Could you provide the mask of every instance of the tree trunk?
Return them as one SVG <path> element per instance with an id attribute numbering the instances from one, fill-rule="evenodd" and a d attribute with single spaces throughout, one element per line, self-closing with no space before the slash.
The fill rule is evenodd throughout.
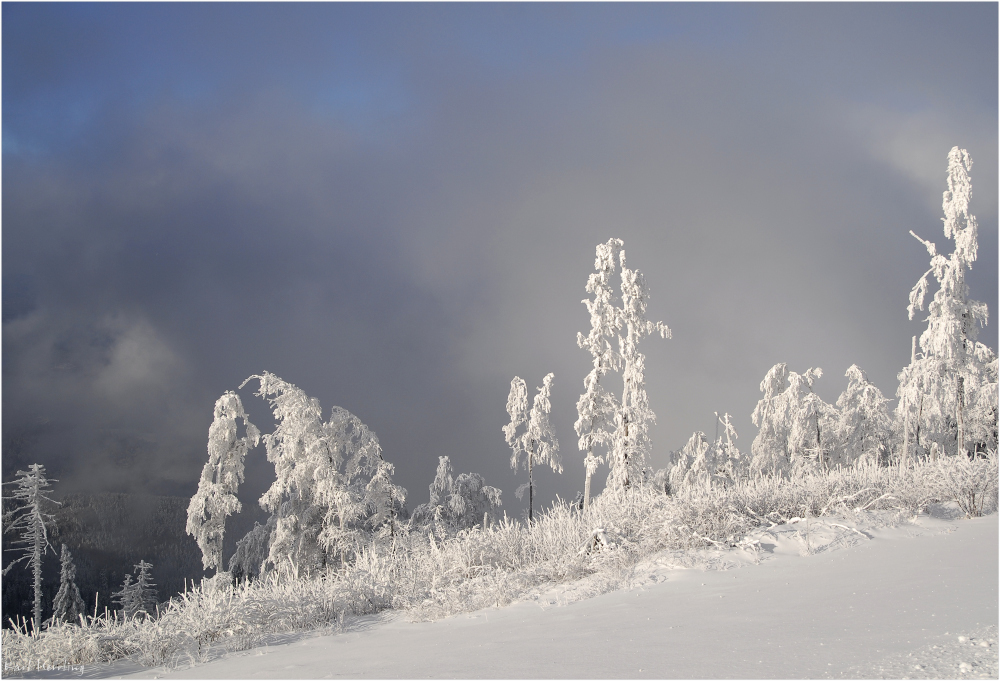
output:
<path id="1" fill-rule="evenodd" d="M 908 436 L 909 432 L 909 411 L 908 406 L 903 401 L 904 411 L 904 420 L 903 441 L 903 445 L 901 461 L 901 469 L 905 469 L 908 462 L 908 448 L 909 440 Z"/>
<path id="2" fill-rule="evenodd" d="M 918 454 L 920 447 L 920 422 L 922 417 L 923 395 L 921 396 L 918 408 L 917 422 L 915 432 L 915 444 L 917 448 Z"/>
<path id="3" fill-rule="evenodd" d="M 957 453 L 960 455 L 965 453 L 964 442 L 964 427 L 963 418 L 964 396 L 964 377 L 960 376 L 957 379 Z"/>
<path id="4" fill-rule="evenodd" d="M 533 447 L 528 453 L 529 496 L 529 524 L 533 522 L 533 492 L 532 469 L 532 461 Z"/>
<path id="5" fill-rule="evenodd" d="M 591 474 L 589 465 L 587 465 L 587 469 L 586 474 L 584 495 L 583 504 L 583 510 L 585 511 L 589 508 L 589 504 L 591 485 Z M 590 452 L 588 449 L 588 457 L 590 456 Z"/>
<path id="6" fill-rule="evenodd" d="M 42 579 L 41 570 L 42 552 L 44 537 L 44 529 L 40 518 L 36 520 L 35 540 L 33 551 L 34 602 L 33 611 L 33 630 L 36 635 L 40 632 L 41 625 L 42 603 L 41 581 Z"/>
<path id="7" fill-rule="evenodd" d="M 817 413 L 816 420 L 817 444 L 818 459 L 821 468 L 823 468 L 824 461 L 823 452 L 821 444 L 820 431 L 819 419 L 821 419 Z"/>

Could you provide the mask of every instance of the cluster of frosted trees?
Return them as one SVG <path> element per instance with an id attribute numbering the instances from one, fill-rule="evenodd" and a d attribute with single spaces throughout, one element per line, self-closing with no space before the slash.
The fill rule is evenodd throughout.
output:
<path id="1" fill-rule="evenodd" d="M 653 334 L 670 339 L 671 331 L 664 323 L 646 320 L 646 310 L 650 294 L 641 271 L 627 267 L 623 240 L 613 238 L 596 248 L 595 271 L 588 279 L 586 290 L 592 297 L 583 301 L 592 317 L 589 334 L 578 333 L 577 345 L 591 354 L 593 367 L 584 380 L 584 391 L 577 403 L 578 419 L 574 425 L 580 450 L 584 452 L 586 476 L 581 505 L 586 510 L 590 501 L 592 476 L 604 462 L 610 467 L 605 489 L 623 491 L 648 479 L 647 458 L 650 451 L 649 426 L 656 421 L 645 390 L 644 354 L 639 351 L 639 341 Z M 511 420 L 503 429 L 508 445 L 512 448 L 511 466 L 517 470 L 523 460 L 528 472 L 528 481 L 517 490 L 518 498 L 526 488 L 529 494 L 528 519 L 532 521 L 534 484 L 532 470 L 535 463 L 548 464 L 557 472 L 562 472 L 557 442 L 549 420 L 552 377 L 551 373 L 545 377 L 529 412 L 525 382 L 516 375 L 512 381 L 507 407 Z M 621 396 L 609 388 L 607 378 L 610 372 L 621 373 Z M 613 284 L 617 273 L 619 285 L 617 292 Z"/>
<path id="2" fill-rule="evenodd" d="M 324 422 L 320 404 L 297 387 L 268 372 L 246 379 L 260 383 L 256 395 L 269 401 L 276 423 L 275 431 L 264 435 L 249 420 L 239 396 L 229 390 L 217 400 L 208 440 L 208 455 L 197 490 L 189 504 L 186 531 L 196 539 L 206 569 L 223 570 L 222 548 L 227 517 L 242 510 L 236 494 L 244 478 L 245 455 L 263 441 L 277 479 L 258 501 L 271 515 L 266 525 L 257 524 L 238 544 L 226 567 L 235 578 L 250 577 L 277 570 L 303 575 L 348 560 L 369 543 L 416 529 L 430 529 L 445 535 L 488 524 L 501 505 L 501 493 L 476 473 L 453 475 L 450 459 L 442 456 L 426 504 L 419 505 L 408 519 L 405 507 L 406 491 L 392 482 L 393 465 L 383 459 L 377 437 L 355 415 L 336 406 Z M 645 465 L 649 449 L 649 425 L 655 418 L 645 393 L 644 356 L 638 349 L 639 340 L 654 333 L 668 339 L 671 331 L 663 324 L 644 319 L 649 293 L 641 273 L 627 267 L 622 240 L 612 239 L 597 248 L 597 270 L 587 284 L 593 328 L 588 336 L 579 335 L 578 344 L 592 353 L 594 363 L 578 405 L 577 432 L 586 455 L 588 499 L 591 476 L 602 462 L 610 464 L 609 488 L 624 489 L 648 477 Z M 529 492 L 528 521 L 533 521 L 534 466 L 544 464 L 561 473 L 558 443 L 550 421 L 553 374 L 546 375 L 529 408 L 527 385 L 520 377 L 513 378 L 507 405 L 510 422 L 502 429 L 511 451 L 511 467 L 526 467 L 529 480 L 517 490 L 518 499 Z M 601 383 L 610 371 L 622 372 L 623 391 L 619 397 Z M 620 296 L 611 289 L 611 277 L 620 271 Z"/>
<path id="3" fill-rule="evenodd" d="M 759 430 L 747 457 L 731 446 L 728 423 L 725 441 L 708 442 L 703 433 L 695 433 L 687 445 L 673 456 L 672 466 L 658 474 L 656 481 L 667 489 L 721 483 L 743 476 L 778 474 L 791 475 L 804 470 L 851 464 L 860 460 L 882 464 L 897 463 L 904 465 L 916 459 L 953 455 L 974 456 L 997 448 L 997 357 L 991 349 L 975 340 L 979 329 L 987 321 L 987 305 L 970 299 L 965 277 L 977 255 L 977 227 L 975 217 L 969 214 L 971 160 L 967 152 L 954 147 L 948 155 L 948 189 L 943 196 L 944 235 L 955 242 L 951 256 L 940 255 L 935 244 L 912 233 L 927 249 L 931 257 L 930 268 L 911 290 L 908 312 L 911 320 L 923 308 L 933 278 L 939 286 L 927 308 L 927 329 L 912 344 L 910 363 L 898 374 L 897 407 L 890 412 L 888 400 L 856 364 L 847 370 L 848 386 L 833 405 L 825 402 L 812 390 L 823 370 L 813 367 L 801 374 L 789 370 L 784 362 L 770 368 L 759 387 L 763 395 L 751 417 Z"/>
<path id="4" fill-rule="evenodd" d="M 649 427 L 656 420 L 646 395 L 641 341 L 648 336 L 671 337 L 668 326 L 645 318 L 650 293 L 640 271 L 627 267 L 623 241 L 613 238 L 596 247 L 595 269 L 586 284 L 591 330 L 576 339 L 593 361 L 577 405 L 576 433 L 587 473 L 580 505 L 586 509 L 591 497 L 591 478 L 604 464 L 609 468 L 605 490 L 617 494 L 637 485 L 653 484 L 669 493 L 686 488 L 715 486 L 758 475 L 789 475 L 867 461 L 879 465 L 958 453 L 973 454 L 997 448 L 997 356 L 975 339 L 978 327 L 986 322 L 986 305 L 970 300 L 963 276 L 976 259 L 976 221 L 968 212 L 971 159 L 957 147 L 949 153 L 948 189 L 944 197 L 944 233 L 956 243 L 951 256 L 939 255 L 933 243 L 920 239 L 931 255 L 931 266 L 910 294 L 910 318 L 922 309 L 933 278 L 938 282 L 917 352 L 915 339 L 910 363 L 899 375 L 898 406 L 890 412 L 887 399 L 856 364 L 847 370 L 848 386 L 833 405 L 825 402 L 813 391 L 822 369 L 796 373 L 780 362 L 770 369 L 759 386 L 763 395 L 751 416 L 759 431 L 748 454 L 740 453 L 730 415 L 721 415 L 714 441 L 697 431 L 664 470 L 649 469 Z M 449 458 L 442 456 L 426 502 L 408 518 L 404 504 L 406 491 L 392 482 L 393 466 L 384 460 L 376 436 L 356 416 L 336 406 L 324 422 L 319 402 L 269 372 L 246 379 L 259 381 L 257 395 L 269 401 L 277 424 L 274 432 L 264 435 L 248 420 L 238 394 L 229 391 L 217 400 L 208 443 L 209 459 L 189 508 L 187 531 L 197 539 L 206 568 L 223 569 L 222 544 L 226 518 L 241 509 L 236 494 L 243 477 L 245 454 L 263 440 L 277 479 L 259 502 L 272 516 L 240 540 L 227 568 L 238 577 L 280 569 L 299 574 L 347 560 L 367 543 L 416 529 L 448 535 L 488 523 L 500 506 L 500 492 L 474 473 L 454 476 Z M 512 468 L 527 470 L 527 480 L 517 491 L 518 498 L 528 491 L 528 521 L 533 520 L 535 466 L 546 465 L 562 473 L 558 442 L 550 421 L 553 374 L 546 375 L 529 405 L 526 381 L 514 376 L 506 406 L 510 421 L 503 429 Z"/>
<path id="5" fill-rule="evenodd" d="M 60 504 L 49 497 L 52 480 L 48 479 L 43 464 L 31 464 L 27 471 L 18 470 L 16 479 L 9 484 L 15 489 L 4 501 L 11 502 L 11 508 L 3 514 L 4 533 L 10 532 L 16 534 L 11 547 L 21 555 L 2 570 L 5 576 L 14 566 L 24 563 L 32 572 L 33 608 L 31 630 L 37 632 L 43 627 L 57 623 L 80 624 L 85 612 L 85 606 L 75 581 L 77 571 L 67 544 L 61 546 L 60 588 L 52 602 L 52 616 L 43 621 L 42 584 L 42 562 L 45 554 L 53 550 L 49 538 L 49 531 L 56 519 L 48 510 Z M 152 564 L 142 561 L 135 568 L 139 576 L 134 583 L 131 575 L 127 575 L 121 590 L 111 596 L 120 606 L 122 616 L 130 618 L 153 615 L 157 601 L 157 593 L 151 577 Z"/>
<path id="6" fill-rule="evenodd" d="M 188 509 L 187 532 L 196 538 L 206 568 L 222 569 L 222 545 L 226 517 L 242 509 L 236 494 L 243 479 L 246 453 L 263 439 L 268 460 L 275 466 L 276 480 L 258 501 L 271 515 L 266 525 L 256 525 L 239 543 L 227 567 L 238 576 L 251 576 L 277 569 L 306 574 L 338 560 L 343 562 L 373 537 L 394 534 L 407 492 L 392 482 L 393 465 L 385 461 L 377 437 L 354 414 L 335 406 L 325 422 L 319 402 L 276 375 L 266 372 L 246 379 L 259 381 L 258 396 L 268 400 L 277 424 L 273 432 L 263 435 L 248 419 L 238 394 L 229 391 L 217 400 L 208 440 L 209 458 Z M 241 421 L 243 434 L 237 432 Z"/>

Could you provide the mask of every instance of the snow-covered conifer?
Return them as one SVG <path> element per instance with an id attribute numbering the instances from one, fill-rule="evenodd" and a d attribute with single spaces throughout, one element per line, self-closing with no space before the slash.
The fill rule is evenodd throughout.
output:
<path id="1" fill-rule="evenodd" d="M 135 617 L 141 608 L 141 601 L 138 596 L 137 586 L 133 579 L 132 574 L 126 574 L 122 587 L 118 592 L 112 593 L 112 602 L 119 605 L 122 616 L 128 619 Z"/>
<path id="2" fill-rule="evenodd" d="M 529 522 L 533 520 L 533 478 L 532 473 L 534 464 L 549 464 L 554 471 L 561 473 L 563 469 L 559 458 L 558 445 L 549 417 L 551 410 L 550 395 L 554 374 L 550 373 L 543 378 L 543 386 L 539 388 L 534 398 L 531 410 L 527 411 L 526 387 L 524 381 L 518 377 L 512 379 L 507 408 L 512 421 L 503 428 L 508 445 L 512 448 L 511 467 L 516 470 L 524 459 L 528 472 L 528 482 L 518 488 L 516 495 L 521 499 L 525 490 L 529 491 Z M 525 430 L 519 436 L 517 431 L 520 426 L 527 423 Z"/>
<path id="3" fill-rule="evenodd" d="M 475 473 L 461 474 L 456 478 L 452 476 L 452 468 L 449 457 L 441 455 L 434 481 L 429 485 L 430 497 L 428 504 L 422 504 L 415 509 L 411 517 L 411 523 L 416 526 L 426 525 L 433 522 L 444 526 L 445 531 L 457 531 L 471 528 L 483 522 L 488 513 L 494 512 L 501 504 L 501 490 L 487 485 L 483 477 Z"/>
<path id="4" fill-rule="evenodd" d="M 911 290 L 908 311 L 910 320 L 923 308 L 931 274 L 940 286 L 928 306 L 927 327 L 919 339 L 921 353 L 899 375 L 897 419 L 912 424 L 914 449 L 919 453 L 932 450 L 955 454 L 961 438 L 964 450 L 996 447 L 997 415 L 997 390 L 996 371 L 989 368 L 996 360 L 996 353 L 976 340 L 979 328 L 987 323 L 987 305 L 970 299 L 965 274 L 977 257 L 977 225 L 975 217 L 969 213 L 971 159 L 967 151 L 954 146 L 948 156 L 948 189 L 943 194 L 944 236 L 954 240 L 954 251 L 947 257 L 939 253 L 934 243 L 911 232 L 926 248 L 931 257 L 930 268 Z"/>
<path id="5" fill-rule="evenodd" d="M 248 420 L 239 397 L 236 393 L 228 391 L 217 400 L 214 410 L 214 419 L 209 429 L 208 448 L 209 459 L 203 469 L 198 489 L 189 504 L 186 531 L 195 538 L 203 554 L 203 567 L 218 569 L 222 566 L 222 548 L 226 517 L 241 510 L 241 504 L 236 496 L 240 484 L 244 478 L 244 462 L 247 451 L 258 444 L 260 434 L 258 429 Z M 243 419 L 246 434 L 242 437 L 237 435 L 237 419 Z"/>
<path id="6" fill-rule="evenodd" d="M 54 517 L 47 512 L 52 504 L 60 505 L 47 496 L 51 481 L 46 478 L 44 465 L 38 464 L 31 464 L 28 471 L 17 471 L 17 478 L 8 485 L 15 485 L 14 490 L 7 499 L 15 503 L 15 507 L 3 515 L 4 532 L 15 532 L 19 537 L 12 542 L 12 547 L 22 556 L 7 565 L 2 571 L 5 576 L 15 564 L 25 562 L 33 573 L 33 630 L 38 631 L 42 623 L 42 601 L 41 582 L 42 560 L 44 553 L 52 548 L 48 540 L 48 525 L 54 521 Z"/>
<path id="7" fill-rule="evenodd" d="M 53 609 L 52 622 L 79 623 L 81 615 L 85 614 L 85 605 L 75 582 L 76 572 L 76 567 L 72 560 L 72 556 L 66 544 L 61 545 L 60 587 L 53 602 Z"/>
<path id="8" fill-rule="evenodd" d="M 139 574 L 133 582 L 133 574 L 126 574 L 121 590 L 112 594 L 112 601 L 120 605 L 122 615 L 128 619 L 140 616 L 146 617 L 154 615 L 157 601 L 155 585 L 152 581 L 151 571 L 152 565 L 142 559 L 139 564 L 134 565 L 134 572 Z"/>
<path id="9" fill-rule="evenodd" d="M 642 481 L 650 445 L 648 428 L 655 422 L 655 414 L 649 407 L 644 378 L 644 354 L 639 352 L 638 344 L 644 338 L 655 333 L 666 339 L 671 337 L 671 330 L 661 322 L 653 322 L 646 319 L 646 311 L 650 294 L 643 275 L 637 270 L 626 267 L 626 252 L 622 248 L 619 252 L 621 279 L 621 291 L 622 307 L 618 310 L 617 321 L 619 348 L 618 352 L 622 364 L 623 392 L 615 418 L 615 427 L 611 455 L 611 470 L 608 481 L 610 488 L 627 489 L 633 481 Z"/>
<path id="10" fill-rule="evenodd" d="M 239 579 L 281 566 L 297 573 L 324 567 L 331 556 L 343 558 L 374 534 L 395 532 L 397 514 L 404 510 L 405 490 L 392 482 L 393 466 L 383 459 L 377 437 L 355 416 L 341 407 L 333 407 L 328 421 L 323 422 L 320 404 L 299 388 L 268 372 L 248 378 L 240 387 L 255 379 L 260 382 L 256 395 L 268 400 L 277 423 L 275 431 L 262 437 L 269 461 L 275 465 L 276 480 L 259 500 L 261 507 L 273 514 L 264 527 L 258 524 L 237 544 L 237 552 L 229 560 L 230 571 Z M 209 435 L 209 458 L 198 490 L 189 507 L 188 532 L 197 536 L 206 566 L 221 567 L 221 547 L 225 517 L 241 507 L 234 494 L 243 476 L 244 455 L 261 437 L 258 430 L 247 419 L 237 395 L 228 392 L 216 403 L 216 418 Z M 237 438 L 236 418 L 243 418 L 247 435 Z"/>
<path id="11" fill-rule="evenodd" d="M 607 243 L 596 246 L 595 272 L 589 275 L 586 290 L 594 298 L 582 300 L 591 316 L 591 329 L 588 335 L 577 334 L 577 346 L 589 351 L 592 357 L 593 367 L 584 380 L 585 391 L 577 402 L 578 418 L 573 427 L 579 437 L 578 446 L 586 455 L 584 460 L 586 471 L 585 487 L 583 495 L 583 509 L 588 507 L 591 494 L 591 478 L 604 458 L 593 450 L 596 446 L 608 447 L 613 441 L 615 427 L 614 420 L 619 408 L 618 400 L 601 382 L 609 370 L 620 370 L 620 357 L 613 345 L 618 329 L 618 311 L 614 304 L 614 292 L 611 282 L 623 244 L 622 240 L 612 238 Z"/>
<path id="12" fill-rule="evenodd" d="M 138 573 L 134 584 L 135 598 L 137 610 L 136 613 L 141 612 L 148 616 L 155 614 L 157 601 L 157 592 L 155 583 L 152 582 L 151 570 L 153 565 L 141 559 L 139 564 L 134 565 L 134 570 Z"/>
<path id="13" fill-rule="evenodd" d="M 838 399 L 836 404 L 839 416 L 836 436 L 837 444 L 834 463 L 851 463 L 862 458 L 876 462 L 885 462 L 887 457 L 892 424 L 886 405 L 888 401 L 877 387 L 869 381 L 864 371 L 856 365 L 852 365 L 845 374 L 848 379 L 848 386 Z"/>

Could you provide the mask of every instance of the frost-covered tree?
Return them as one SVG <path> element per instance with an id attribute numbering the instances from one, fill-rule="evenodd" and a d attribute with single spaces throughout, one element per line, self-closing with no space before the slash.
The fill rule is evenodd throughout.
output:
<path id="1" fill-rule="evenodd" d="M 126 574 L 124 581 L 120 590 L 112 593 L 112 602 L 118 604 L 122 616 L 128 619 L 135 617 L 141 607 L 135 583 L 132 574 Z"/>
<path id="2" fill-rule="evenodd" d="M 275 466 L 276 480 L 259 500 L 261 507 L 273 514 L 266 525 L 257 524 L 237 545 L 237 551 L 229 562 L 230 571 L 241 578 L 280 567 L 296 573 L 322 568 L 335 556 L 345 561 L 350 553 L 375 536 L 394 533 L 398 514 L 403 510 L 406 490 L 392 482 L 393 466 L 383 459 L 378 439 L 357 417 L 341 407 L 333 407 L 328 421 L 323 421 L 320 404 L 294 385 L 268 372 L 248 378 L 240 387 L 254 380 L 260 382 L 256 395 L 268 400 L 277 423 L 274 432 L 262 436 L 269 461 Z M 240 507 L 235 496 L 242 474 L 245 451 L 255 444 L 260 432 L 248 422 L 236 394 L 228 393 L 220 399 L 209 441 L 210 459 L 189 510 L 189 531 L 204 538 L 203 554 L 206 565 L 221 566 L 222 525 L 227 514 Z M 247 435 L 237 438 L 236 418 L 243 418 Z"/>
<path id="3" fill-rule="evenodd" d="M 675 452 L 671 455 L 672 463 L 668 475 L 669 491 L 675 493 L 686 487 L 710 487 L 713 472 L 711 464 L 707 459 L 710 448 L 710 444 L 703 432 L 695 431 L 682 449 Z"/>
<path id="4" fill-rule="evenodd" d="M 461 474 L 455 479 L 452 474 L 452 468 L 449 457 L 441 455 L 434 481 L 429 485 L 430 497 L 428 504 L 422 504 L 415 509 L 411 517 L 411 523 L 415 526 L 424 526 L 433 523 L 444 527 L 446 531 L 453 532 L 471 528 L 485 521 L 487 514 L 494 512 L 501 504 L 501 490 L 487 485 L 481 475 L 474 473 Z"/>
<path id="5" fill-rule="evenodd" d="M 788 450 L 791 463 L 803 465 L 813 461 L 823 468 L 828 464 L 827 453 L 833 449 L 832 437 L 836 431 L 837 415 L 834 407 L 824 402 L 813 390 L 814 381 L 822 376 L 822 370 L 818 367 L 807 370 L 803 375 L 789 371 L 789 387 L 786 391 L 788 413 L 790 420 Z"/>
<path id="6" fill-rule="evenodd" d="M 719 425 L 723 425 L 723 433 L 718 436 L 714 445 L 717 464 L 716 474 L 729 481 L 734 482 L 744 477 L 747 462 L 734 442 L 739 438 L 728 412 L 721 417 L 716 413 Z"/>
<path id="7" fill-rule="evenodd" d="M 588 335 L 577 333 L 577 345 L 591 353 L 593 367 L 584 380 L 585 390 L 577 402 L 578 418 L 574 425 L 580 450 L 586 453 L 584 461 L 586 471 L 585 486 L 582 499 L 584 510 L 589 506 L 592 476 L 603 459 L 600 453 L 595 453 L 595 447 L 609 447 L 614 440 L 615 417 L 619 409 L 619 403 L 615 395 L 601 383 L 609 370 L 618 371 L 621 366 L 620 357 L 613 344 L 618 332 L 618 311 L 614 303 L 614 292 L 611 282 L 623 244 L 622 240 L 612 238 L 607 243 L 596 246 L 595 272 L 590 274 L 585 290 L 594 297 L 582 301 L 591 316 L 591 329 Z"/>
<path id="8" fill-rule="evenodd" d="M 156 612 L 157 596 L 156 586 L 152 581 L 151 569 L 153 565 L 141 559 L 139 564 L 134 565 L 134 573 L 138 574 L 134 582 L 132 574 L 126 574 L 121 590 L 112 594 L 112 601 L 120 605 L 123 616 L 128 619 L 140 616 L 147 617 L 151 616 Z"/>
<path id="9" fill-rule="evenodd" d="M 137 613 L 140 612 L 147 616 L 151 616 L 156 612 L 157 594 L 156 585 L 152 581 L 152 576 L 151 572 L 153 565 L 141 559 L 139 564 L 134 565 L 134 571 L 138 573 L 134 585 L 135 601 L 137 609 Z"/>
<path id="10" fill-rule="evenodd" d="M 384 461 L 377 437 L 355 416 L 341 407 L 333 407 L 328 421 L 324 422 L 319 401 L 309 397 L 299 388 L 268 372 L 246 379 L 259 381 L 259 389 L 255 394 L 268 400 L 278 424 L 273 432 L 262 437 L 269 461 L 275 465 L 276 480 L 260 499 L 261 506 L 275 516 L 269 540 L 268 564 L 273 567 L 284 565 L 307 572 L 324 566 L 333 555 L 343 558 L 365 539 L 362 533 L 376 531 L 392 519 L 405 494 L 405 489 L 391 483 L 392 465 Z"/>
<path id="11" fill-rule="evenodd" d="M 543 386 L 537 389 L 530 412 L 527 409 L 527 391 L 523 379 L 515 376 L 511 383 L 511 389 L 508 397 L 507 410 L 512 420 L 503 429 L 507 443 L 512 448 L 511 467 L 516 471 L 524 460 L 528 472 L 528 482 L 517 489 L 516 496 L 521 499 L 526 489 L 529 494 L 529 522 L 533 521 L 533 465 L 538 464 L 548 464 L 555 471 L 561 473 L 563 469 L 559 456 L 558 443 L 549 417 L 551 410 L 550 395 L 554 374 L 550 373 L 543 378 Z M 518 430 L 523 425 L 527 426 L 519 435 Z"/>
<path id="12" fill-rule="evenodd" d="M 823 375 L 821 368 L 812 368 L 801 374 L 788 371 L 786 363 L 780 363 L 771 368 L 760 385 L 764 398 L 759 401 L 752 415 L 753 423 L 760 429 L 752 445 L 751 471 L 758 474 L 787 474 L 794 468 L 815 462 L 822 466 L 827 465 L 826 454 L 833 449 L 830 435 L 835 431 L 836 411 L 834 407 L 824 402 L 812 390 L 815 380 Z M 827 438 L 822 437 L 825 429 Z"/>
<path id="13" fill-rule="evenodd" d="M 649 406 L 644 377 L 644 354 L 639 351 L 639 342 L 645 337 L 656 334 L 665 339 L 671 338 L 671 330 L 662 322 L 653 322 L 646 319 L 646 312 L 650 294 L 641 271 L 626 267 L 626 252 L 622 248 L 619 252 L 621 279 L 621 294 L 622 306 L 617 312 L 618 344 L 622 367 L 623 391 L 616 415 L 611 454 L 611 470 L 608 481 L 609 488 L 627 489 L 633 481 L 642 481 L 650 446 L 649 427 L 655 420 L 655 414 Z"/>
<path id="14" fill-rule="evenodd" d="M 921 352 L 899 375 L 897 420 L 907 424 L 906 431 L 912 430 L 912 448 L 919 454 L 935 449 L 950 454 L 974 448 L 995 448 L 997 434 L 997 357 L 993 350 L 976 341 L 979 328 L 987 324 L 988 312 L 986 304 L 970 299 L 965 273 L 977 258 L 977 225 L 975 217 L 969 213 L 971 159 L 967 151 L 954 146 L 948 156 L 948 189 L 943 194 L 944 236 L 954 240 L 954 251 L 948 256 L 938 253 L 936 245 L 912 233 L 926 248 L 931 257 L 930 268 L 911 290 L 908 314 L 911 320 L 921 310 L 930 287 L 930 275 L 938 282 L 938 288 L 928 306 L 927 327 L 918 340 Z M 907 449 L 911 443 L 911 435 L 906 432 Z"/>
<path id="15" fill-rule="evenodd" d="M 847 369 L 848 386 L 836 402 L 838 417 L 836 437 L 837 444 L 834 463 L 847 464 L 862 459 L 883 463 L 887 462 L 892 425 L 892 421 L 886 405 L 889 401 L 856 364 Z"/>
<path id="16" fill-rule="evenodd" d="M 61 551 L 60 586 L 53 602 L 53 609 L 52 622 L 79 623 L 81 615 L 85 615 L 85 605 L 75 582 L 76 572 L 76 567 L 72 559 L 72 555 L 66 544 L 62 544 Z"/>
<path id="17" fill-rule="evenodd" d="M 45 552 L 52 549 L 48 539 L 48 526 L 54 521 L 54 517 L 46 511 L 53 505 L 60 505 L 47 496 L 51 481 L 46 478 L 44 465 L 31 463 L 28 471 L 18 470 L 16 480 L 6 484 L 14 486 L 14 491 L 6 499 L 16 505 L 3 515 L 4 532 L 14 532 L 18 538 L 12 542 L 12 546 L 21 556 L 7 565 L 2 571 L 5 576 L 16 564 L 24 562 L 33 572 L 33 630 L 38 631 L 42 623 L 42 560 Z"/>
<path id="18" fill-rule="evenodd" d="M 756 474 L 777 473 L 787 470 L 789 459 L 787 445 L 789 433 L 789 422 L 781 397 L 789 387 L 787 363 L 778 363 L 769 370 L 760 384 L 760 390 L 763 394 L 763 398 L 759 400 L 752 414 L 752 422 L 760 430 L 751 445 L 751 471 Z"/>
<path id="19" fill-rule="evenodd" d="M 239 396 L 232 391 L 228 391 L 215 402 L 214 419 L 209 429 L 208 444 L 209 459 L 203 469 L 198 489 L 189 504 L 186 531 L 195 538 L 202 552 L 204 569 L 219 569 L 222 564 L 222 549 L 226 518 L 234 513 L 238 513 L 242 507 L 236 495 L 239 485 L 244 481 L 244 463 L 247 452 L 258 444 L 260 435 L 258 429 L 248 420 Z M 242 419 L 246 435 L 238 436 L 237 419 Z"/>
<path id="20" fill-rule="evenodd" d="M 737 436 L 728 414 L 718 420 L 724 427 L 724 432 L 713 442 L 709 442 L 705 434 L 696 430 L 682 449 L 672 453 L 670 466 L 665 475 L 658 473 L 653 480 L 659 485 L 665 484 L 667 492 L 674 493 L 684 488 L 696 488 L 711 489 L 715 487 L 724 487 L 742 476 L 743 461 L 735 442 Z"/>

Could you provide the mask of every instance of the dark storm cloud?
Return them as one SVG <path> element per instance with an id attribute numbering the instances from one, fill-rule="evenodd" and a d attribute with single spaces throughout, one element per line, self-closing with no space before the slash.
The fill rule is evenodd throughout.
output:
<path id="1" fill-rule="evenodd" d="M 973 154 L 974 210 L 980 220 L 980 259 L 969 279 L 973 295 L 996 309 L 997 70 L 995 5 L 227 5 L 27 5 L 3 4 L 3 156 L 4 474 L 37 459 L 57 468 L 65 486 L 193 492 L 215 397 L 257 371 L 271 370 L 322 401 L 351 409 L 377 432 L 413 504 L 423 502 L 439 454 L 505 489 L 507 511 L 518 509 L 501 430 L 509 379 L 517 373 L 532 387 L 555 371 L 554 411 L 567 474 L 543 477 L 541 494 L 570 496 L 583 486 L 572 423 L 588 362 L 574 338 L 589 322 L 581 301 L 597 243 L 618 235 L 652 289 L 650 316 L 671 325 L 675 338 L 645 347 L 657 466 L 696 429 L 712 433 L 715 410 L 733 412 L 745 451 L 754 437 L 749 418 L 763 373 L 778 360 L 798 371 L 822 365 L 821 396 L 835 400 L 848 365 L 858 362 L 889 397 L 919 324 L 905 321 L 906 294 L 926 268 L 926 253 L 908 229 L 945 246 L 939 219 L 948 148 L 958 143 Z M 263 487 L 268 466 L 258 454 L 250 487 Z M 261 403 L 243 390 L 257 422 L 267 420 Z M 995 325 L 981 338 L 996 348 Z"/>

